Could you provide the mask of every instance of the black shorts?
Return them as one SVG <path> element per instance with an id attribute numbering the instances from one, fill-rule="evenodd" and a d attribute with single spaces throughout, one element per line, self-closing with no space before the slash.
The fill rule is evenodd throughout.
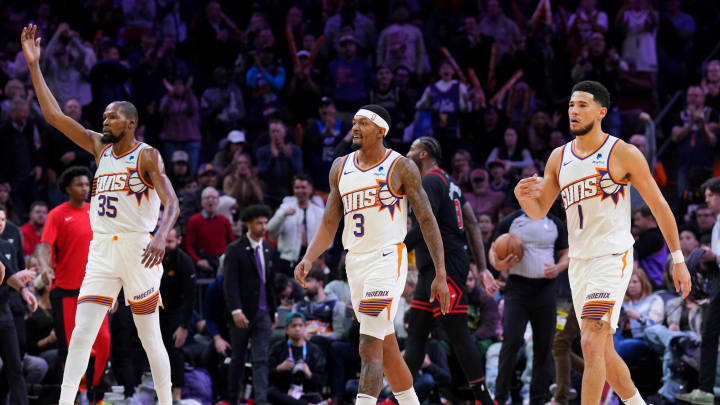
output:
<path id="1" fill-rule="evenodd" d="M 467 254 L 455 255 L 446 253 L 446 266 L 447 281 L 450 294 L 450 302 L 449 313 L 459 313 L 466 314 L 468 311 L 468 299 L 466 286 L 466 282 L 469 269 L 469 259 Z M 431 311 L 435 317 L 441 316 L 440 305 L 437 299 L 430 303 L 430 297 L 431 285 L 435 277 L 435 269 L 432 264 L 419 269 L 418 281 L 411 305 L 411 308 L 428 311 Z"/>

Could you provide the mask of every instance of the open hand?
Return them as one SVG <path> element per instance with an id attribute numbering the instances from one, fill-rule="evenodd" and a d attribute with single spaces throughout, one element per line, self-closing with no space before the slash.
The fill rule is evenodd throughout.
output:
<path id="1" fill-rule="evenodd" d="M 37 30 L 37 25 L 29 24 L 28 26 L 24 27 L 21 36 L 21 42 L 24 56 L 28 65 L 34 64 L 39 60 L 40 56 L 40 49 L 41 38 L 35 38 L 35 34 Z"/>

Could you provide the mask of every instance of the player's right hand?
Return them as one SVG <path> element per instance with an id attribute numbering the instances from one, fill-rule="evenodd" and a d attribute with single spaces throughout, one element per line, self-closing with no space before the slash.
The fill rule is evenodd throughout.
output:
<path id="1" fill-rule="evenodd" d="M 234 323 L 238 328 L 247 328 L 249 325 L 249 321 L 245 315 L 241 312 L 236 312 L 236 313 L 232 315 Z"/>
<path id="2" fill-rule="evenodd" d="M 676 290 L 682 297 L 684 299 L 688 296 L 691 291 L 692 283 L 690 275 L 686 265 L 684 262 L 674 264 L 673 271 L 673 279 Z"/>
<path id="3" fill-rule="evenodd" d="M 450 294 L 446 278 L 439 278 L 436 276 L 431 285 L 431 295 L 430 302 L 433 302 L 437 298 L 440 305 L 441 313 L 444 315 L 448 313 L 450 304 Z"/>
<path id="4" fill-rule="evenodd" d="M 306 288 L 305 279 L 312 267 L 312 263 L 307 259 L 303 258 L 297 265 L 294 271 L 295 280 L 299 283 L 301 287 Z"/>
<path id="5" fill-rule="evenodd" d="M 38 61 L 40 57 L 40 48 L 41 38 L 35 38 L 35 34 L 37 29 L 37 25 L 29 24 L 28 26 L 24 27 L 21 36 L 21 42 L 24 56 L 28 65 L 30 65 Z"/>
<path id="6" fill-rule="evenodd" d="M 542 189 L 542 178 L 536 174 L 531 177 L 520 180 L 514 189 L 514 193 L 518 201 L 525 200 L 534 199 L 540 197 Z"/>

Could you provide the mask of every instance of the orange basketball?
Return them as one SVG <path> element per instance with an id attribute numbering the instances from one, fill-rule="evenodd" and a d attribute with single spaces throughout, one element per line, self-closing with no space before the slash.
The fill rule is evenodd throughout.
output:
<path id="1" fill-rule="evenodd" d="M 499 236 L 493 243 L 493 248 L 499 260 L 503 260 L 507 255 L 512 253 L 518 257 L 518 259 L 522 259 L 524 251 L 523 241 L 517 235 L 510 233 L 506 233 Z"/>

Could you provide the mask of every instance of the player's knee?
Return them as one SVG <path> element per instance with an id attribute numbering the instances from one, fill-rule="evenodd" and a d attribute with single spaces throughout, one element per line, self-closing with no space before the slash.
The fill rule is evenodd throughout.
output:
<path id="1" fill-rule="evenodd" d="M 599 320 L 583 319 L 583 327 L 581 331 L 581 346 L 584 357 L 587 361 L 603 358 L 606 348 L 606 341 L 608 337 L 608 327 L 607 323 Z"/>
<path id="2" fill-rule="evenodd" d="M 360 334 L 359 350 L 359 354 L 363 362 L 372 361 L 380 361 L 382 364 L 383 352 L 383 340 L 378 339 L 374 337 L 368 335 Z"/>

